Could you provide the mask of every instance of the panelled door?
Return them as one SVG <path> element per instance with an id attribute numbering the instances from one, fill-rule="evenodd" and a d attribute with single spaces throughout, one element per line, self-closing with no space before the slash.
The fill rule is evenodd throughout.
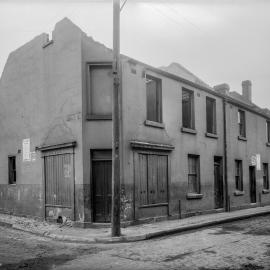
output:
<path id="1" fill-rule="evenodd" d="M 216 209 L 225 207 L 224 206 L 224 202 L 223 187 L 223 179 L 222 162 L 222 158 L 216 157 L 214 159 L 214 191 L 215 207 Z"/>
<path id="2" fill-rule="evenodd" d="M 249 169 L 249 173 L 250 189 L 250 199 L 251 203 L 256 203 L 256 183 L 255 166 L 250 166 Z"/>
<path id="3" fill-rule="evenodd" d="M 96 222 L 106 223 L 111 221 L 111 216 L 112 184 L 112 159 L 111 161 L 112 155 L 111 150 L 93 150 L 92 153 L 92 172 L 93 194 L 93 221 Z"/>

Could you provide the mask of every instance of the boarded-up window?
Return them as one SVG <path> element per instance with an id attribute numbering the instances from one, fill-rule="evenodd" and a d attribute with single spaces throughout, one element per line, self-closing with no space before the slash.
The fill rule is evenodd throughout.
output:
<path id="1" fill-rule="evenodd" d="M 188 155 L 188 193 L 200 193 L 200 171 L 199 156 L 192 155 Z"/>
<path id="2" fill-rule="evenodd" d="M 206 98 L 206 121 L 207 133 L 217 134 L 216 133 L 216 103 L 215 99 L 214 99 L 207 97 Z"/>
<path id="3" fill-rule="evenodd" d="M 268 190 L 269 188 L 269 176 L 268 167 L 268 163 L 263 163 L 263 188 Z"/>
<path id="4" fill-rule="evenodd" d="M 162 97 L 161 80 L 157 78 L 147 75 L 146 76 L 146 85 L 147 105 L 147 120 L 153 121 L 156 122 L 162 122 Z"/>
<path id="5" fill-rule="evenodd" d="M 15 156 L 12 156 L 8 157 L 8 163 L 9 179 L 9 184 L 16 184 L 16 158 Z"/>
<path id="6" fill-rule="evenodd" d="M 238 119 L 239 131 L 239 135 L 242 137 L 246 137 L 246 125 L 245 116 L 245 112 L 241 110 L 238 110 Z"/>
<path id="7" fill-rule="evenodd" d="M 270 121 L 267 121 L 266 124 L 266 132 L 267 134 L 266 133 L 267 137 L 267 142 L 270 143 Z"/>
<path id="8" fill-rule="evenodd" d="M 89 87 L 90 85 L 89 94 L 89 114 L 94 115 L 112 115 L 112 105 L 113 83 L 112 69 L 111 65 L 89 65 Z"/>
<path id="9" fill-rule="evenodd" d="M 192 91 L 184 89 L 182 89 L 182 124 L 184 128 L 188 128 L 193 129 L 195 128 L 194 123 L 194 95 Z"/>
<path id="10" fill-rule="evenodd" d="M 137 157 L 138 158 L 136 166 L 137 173 L 138 179 L 137 178 L 138 186 L 138 193 L 139 201 L 140 205 L 146 205 L 160 203 L 166 203 L 168 200 L 167 188 L 168 182 L 168 155 L 163 155 L 145 154 L 139 153 Z"/>
<path id="11" fill-rule="evenodd" d="M 235 180 L 236 190 L 243 191 L 243 175 L 242 160 L 235 160 Z"/>

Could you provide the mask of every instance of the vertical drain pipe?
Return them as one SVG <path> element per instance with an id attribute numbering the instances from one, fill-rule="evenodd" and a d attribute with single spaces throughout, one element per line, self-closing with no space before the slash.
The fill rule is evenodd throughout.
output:
<path id="1" fill-rule="evenodd" d="M 226 126 L 227 128 L 226 121 L 226 107 L 227 101 L 226 103 L 226 98 L 224 95 L 223 100 L 223 131 L 224 149 L 224 176 L 225 194 L 226 201 L 225 205 L 225 209 L 228 213 L 230 210 L 230 199 L 228 195 L 228 177 L 227 170 L 228 172 L 227 159 L 227 137 Z"/>

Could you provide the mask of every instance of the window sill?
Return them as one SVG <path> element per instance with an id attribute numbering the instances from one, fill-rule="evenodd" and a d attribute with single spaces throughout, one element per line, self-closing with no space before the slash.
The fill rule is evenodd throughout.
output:
<path id="1" fill-rule="evenodd" d="M 86 117 L 87 120 L 89 121 L 93 121 L 98 120 L 96 121 L 103 120 L 112 120 L 112 115 L 98 115 L 88 114 Z"/>
<path id="2" fill-rule="evenodd" d="M 194 129 L 187 128 L 183 127 L 181 127 L 181 132 L 186 133 L 192 134 L 195 135 L 197 134 L 197 131 Z"/>
<path id="3" fill-rule="evenodd" d="M 164 206 L 168 206 L 168 203 L 156 203 L 156 204 L 142 205 L 138 207 L 140 208 L 144 208 L 157 207 Z"/>
<path id="4" fill-rule="evenodd" d="M 270 147 L 270 142 L 267 142 L 266 145 L 268 147 Z"/>
<path id="5" fill-rule="evenodd" d="M 269 194 L 270 193 L 270 189 L 263 189 L 262 192 L 262 194 Z"/>
<path id="6" fill-rule="evenodd" d="M 245 137 L 241 137 L 243 136 L 238 135 L 238 140 L 245 141 L 247 141 L 247 138 Z"/>
<path id="7" fill-rule="evenodd" d="M 14 183 L 10 183 L 7 185 L 12 186 L 16 186 L 18 184 Z"/>
<path id="8" fill-rule="evenodd" d="M 203 198 L 203 194 L 197 193 L 187 193 L 186 198 L 189 199 L 202 199 Z"/>
<path id="9" fill-rule="evenodd" d="M 206 132 L 205 135 L 207 137 L 215 139 L 218 139 L 218 135 L 216 134 Z"/>
<path id="10" fill-rule="evenodd" d="M 165 128 L 165 124 L 164 123 L 154 122 L 156 121 L 145 120 L 144 125 L 147 126 L 158 128 L 163 129 Z"/>
<path id="11" fill-rule="evenodd" d="M 243 196 L 245 193 L 245 191 L 235 190 L 234 192 L 234 196 Z"/>

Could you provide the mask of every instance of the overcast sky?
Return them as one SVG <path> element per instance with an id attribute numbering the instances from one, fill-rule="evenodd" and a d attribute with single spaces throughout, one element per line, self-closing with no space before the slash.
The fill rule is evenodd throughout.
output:
<path id="1" fill-rule="evenodd" d="M 176 0 L 172 1 L 150 0 L 128 0 L 121 14 L 121 53 L 155 66 L 167 65 L 173 62 L 178 62 L 212 86 L 224 82 L 228 83 L 233 91 L 241 92 L 241 81 L 248 79 L 252 81 L 253 87 L 253 101 L 262 107 L 270 107 L 270 0 Z M 85 0 L 37 0 L 33 1 L 13 0 L 0 0 L 0 74 L 1 74 L 9 53 L 33 38 L 43 32 L 51 33 L 56 22 L 65 17 L 69 18 L 90 36 L 110 47 L 112 46 L 112 1 L 101 0 L 97 1 Z"/>

